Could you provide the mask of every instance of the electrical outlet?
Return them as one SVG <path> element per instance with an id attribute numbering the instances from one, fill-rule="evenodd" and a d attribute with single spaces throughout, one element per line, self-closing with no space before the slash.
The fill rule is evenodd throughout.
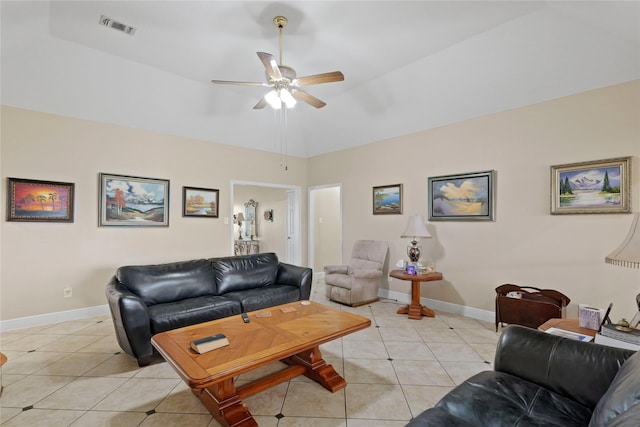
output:
<path id="1" fill-rule="evenodd" d="M 229 217 L 224 217 L 224 225 L 229 225 Z"/>
<path id="2" fill-rule="evenodd" d="M 73 297 L 72 296 L 72 288 L 69 286 L 68 286 L 63 289 L 63 294 L 65 298 Z"/>

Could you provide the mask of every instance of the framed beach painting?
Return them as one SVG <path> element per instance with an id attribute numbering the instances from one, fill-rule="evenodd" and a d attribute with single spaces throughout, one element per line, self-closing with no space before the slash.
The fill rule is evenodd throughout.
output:
<path id="1" fill-rule="evenodd" d="M 433 177 L 428 177 L 428 216 L 430 221 L 492 221 L 494 217 L 494 192 L 495 170 Z"/>
<path id="2" fill-rule="evenodd" d="M 13 178 L 8 178 L 7 204 L 8 210 L 7 221 L 42 222 L 74 222 L 74 184 L 72 183 Z"/>
<path id="3" fill-rule="evenodd" d="M 402 214 L 402 202 L 403 204 L 402 184 L 394 184 L 396 185 L 377 186 L 373 188 L 373 215 L 392 214 Z"/>
<path id="4" fill-rule="evenodd" d="M 214 189 L 191 187 L 183 187 L 183 217 L 218 218 L 219 189 Z"/>
<path id="5" fill-rule="evenodd" d="M 99 226 L 158 226 L 169 227 L 169 180 L 100 173 L 100 191 Z"/>
<path id="6" fill-rule="evenodd" d="M 551 214 L 589 214 L 612 213 L 627 213 L 631 211 L 630 201 L 631 187 L 630 177 L 631 173 L 631 157 L 622 157 L 609 159 L 551 166 Z"/>

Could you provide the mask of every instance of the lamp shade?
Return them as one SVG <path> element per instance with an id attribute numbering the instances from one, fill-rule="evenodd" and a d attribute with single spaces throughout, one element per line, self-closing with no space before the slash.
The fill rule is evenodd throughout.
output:
<path id="1" fill-rule="evenodd" d="M 422 215 L 415 214 L 410 216 L 408 221 L 407 226 L 401 236 L 403 238 L 417 238 L 415 237 L 431 238 L 432 237 L 426 229 Z"/>
<path id="2" fill-rule="evenodd" d="M 239 214 L 238 212 L 236 219 L 237 223 L 241 223 L 241 222 L 245 221 L 245 220 L 244 216 L 242 212 L 240 212 Z"/>
<path id="3" fill-rule="evenodd" d="M 606 263 L 627 267 L 636 268 L 640 268 L 640 213 L 635 213 L 631 227 L 625 239 L 618 248 L 617 248 L 607 256 L 605 258 Z"/>

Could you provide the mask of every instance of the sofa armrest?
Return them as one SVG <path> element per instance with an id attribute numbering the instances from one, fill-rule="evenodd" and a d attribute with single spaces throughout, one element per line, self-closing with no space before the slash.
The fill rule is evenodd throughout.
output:
<path id="1" fill-rule="evenodd" d="M 537 384 L 571 399 L 593 410 L 598 402 L 609 386 L 624 361 L 632 355 L 633 351 L 610 347 L 564 338 L 536 330 L 512 324 L 504 330 L 498 342 L 494 364 L 494 370 L 507 373 Z"/>
<path id="2" fill-rule="evenodd" d="M 354 270 L 353 273 L 353 277 L 357 279 L 370 279 L 381 278 L 383 274 L 382 271 L 378 270 Z"/>
<path id="3" fill-rule="evenodd" d="M 122 349 L 129 354 L 135 357 L 140 361 L 141 358 L 148 357 L 153 353 L 153 348 L 151 344 L 151 330 L 148 309 L 141 299 L 130 291 L 118 281 L 115 275 L 107 285 L 105 292 L 114 324 L 117 339 Z"/>
<path id="4" fill-rule="evenodd" d="M 310 268 L 297 266 L 290 264 L 280 262 L 279 265 L 276 279 L 276 283 L 281 285 L 298 286 L 300 289 L 300 300 L 307 300 L 310 298 L 312 278 L 312 269 Z"/>
<path id="5" fill-rule="evenodd" d="M 348 270 L 348 266 L 346 265 L 328 265 L 323 267 L 325 268 L 323 269 L 325 274 L 347 274 Z"/>

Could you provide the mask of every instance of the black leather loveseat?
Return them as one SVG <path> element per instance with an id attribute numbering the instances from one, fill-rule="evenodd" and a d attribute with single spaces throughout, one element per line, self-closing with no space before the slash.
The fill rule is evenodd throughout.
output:
<path id="1" fill-rule="evenodd" d="M 504 426 L 587 427 L 640 427 L 640 354 L 627 350 L 571 340 L 520 326 L 509 326 L 502 334 L 498 343 L 494 366 L 495 370 L 482 372 L 465 381 L 442 398 L 434 407 L 427 410 L 410 422 L 406 427 L 461 427 L 465 426 L 500 427 Z"/>
<path id="2" fill-rule="evenodd" d="M 203 259 L 165 264 L 120 267 L 106 286 L 106 294 L 119 345 L 127 353 L 136 358 L 140 367 L 150 363 L 154 351 L 150 341 L 154 334 L 177 328 L 299 300 L 309 299 L 312 279 L 312 270 L 279 262 L 275 253 L 266 253 L 253 255 Z"/>

